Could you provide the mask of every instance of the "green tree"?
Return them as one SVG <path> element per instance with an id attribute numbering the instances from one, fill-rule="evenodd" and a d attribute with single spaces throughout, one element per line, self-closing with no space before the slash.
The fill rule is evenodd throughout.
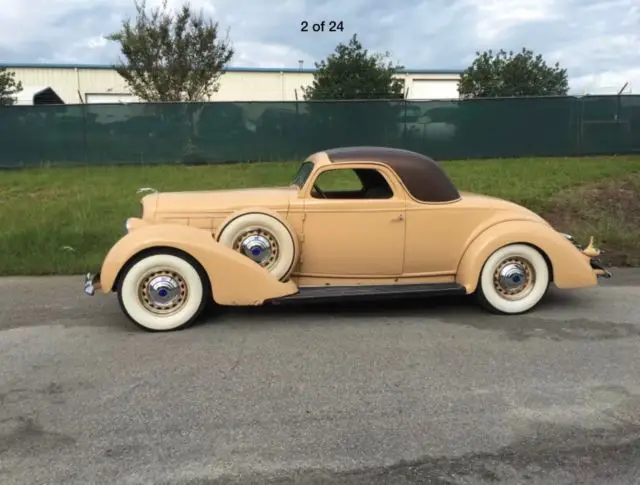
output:
<path id="1" fill-rule="evenodd" d="M 23 90 L 22 82 L 15 80 L 15 73 L 7 70 L 6 68 L 0 68 L 0 105 L 4 106 L 13 105 L 15 101 L 14 95 Z"/>
<path id="2" fill-rule="evenodd" d="M 388 59 L 390 53 L 369 53 L 362 45 L 355 34 L 347 44 L 339 43 L 334 51 L 327 59 L 315 64 L 316 68 L 312 85 L 302 89 L 306 100 L 396 99 L 403 98 L 404 85 L 401 79 L 395 78 L 396 73 L 404 67 L 392 64 Z"/>
<path id="3" fill-rule="evenodd" d="M 175 14 L 167 8 L 167 0 L 163 1 L 162 5 L 147 12 L 145 0 L 134 0 L 137 15 L 134 23 L 129 18 L 123 22 L 120 30 L 108 36 L 107 39 L 119 43 L 124 58 L 119 66 L 114 66 L 117 71 L 125 80 L 134 95 L 144 100 L 152 102 L 189 101 L 205 100 L 219 89 L 218 81 L 226 64 L 230 61 L 234 53 L 228 38 L 220 39 L 218 23 L 204 17 L 203 11 L 195 12 L 187 2 Z"/>
<path id="4" fill-rule="evenodd" d="M 355 34 L 347 44 L 339 43 L 332 54 L 317 64 L 312 84 L 303 90 L 304 98 L 307 102 L 307 113 L 299 116 L 297 125 L 299 150 L 309 152 L 333 146 L 360 145 L 395 145 L 399 143 L 400 132 L 403 128 L 404 90 L 402 79 L 398 79 L 395 74 L 404 67 L 392 63 L 388 60 L 390 53 L 371 53 L 362 46 Z"/>
<path id="5" fill-rule="evenodd" d="M 562 69 L 557 62 L 554 66 L 547 65 L 542 56 L 536 55 L 531 51 L 524 48 L 519 53 L 501 50 L 496 53 L 490 50 L 482 53 L 476 52 L 476 58 L 471 65 L 462 74 L 459 83 L 459 92 L 462 98 L 493 97 L 535 96 L 562 96 L 568 93 L 568 81 L 566 69 Z"/>

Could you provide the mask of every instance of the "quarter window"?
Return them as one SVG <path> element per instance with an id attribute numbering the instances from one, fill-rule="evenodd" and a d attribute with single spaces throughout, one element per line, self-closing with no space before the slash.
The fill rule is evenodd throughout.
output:
<path id="1" fill-rule="evenodd" d="M 305 161 L 300 167 L 293 180 L 293 184 L 298 186 L 300 189 L 304 185 L 308 177 L 312 171 L 314 166 L 313 162 L 309 161 Z"/>

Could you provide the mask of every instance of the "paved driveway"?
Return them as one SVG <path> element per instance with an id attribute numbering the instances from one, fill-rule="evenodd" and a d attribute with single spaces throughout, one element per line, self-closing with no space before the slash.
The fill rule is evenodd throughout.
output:
<path id="1" fill-rule="evenodd" d="M 551 294 L 535 314 L 517 317 L 498 317 L 486 314 L 462 298 L 398 304 L 235 310 L 183 332 L 152 334 L 138 331 L 123 319 L 113 296 L 83 297 L 80 278 L 0 278 L 0 484 L 173 484 L 273 483 L 406 484 L 640 484 L 640 272 L 618 270 L 614 279 L 593 290 Z"/>

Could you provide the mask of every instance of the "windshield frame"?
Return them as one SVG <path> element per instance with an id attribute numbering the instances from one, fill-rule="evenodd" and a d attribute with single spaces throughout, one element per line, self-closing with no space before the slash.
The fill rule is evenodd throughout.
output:
<path id="1" fill-rule="evenodd" d="M 305 160 L 300 166 L 291 184 L 297 186 L 300 190 L 304 186 L 315 167 L 315 163 L 309 160 Z"/>

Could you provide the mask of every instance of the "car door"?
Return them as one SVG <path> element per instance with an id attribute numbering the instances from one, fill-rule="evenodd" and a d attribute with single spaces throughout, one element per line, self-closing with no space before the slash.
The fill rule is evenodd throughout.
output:
<path id="1" fill-rule="evenodd" d="M 353 181 L 354 167 L 329 167 L 321 170 L 310 184 L 321 189 L 327 197 L 311 189 L 304 200 L 302 249 L 299 275 L 303 276 L 344 277 L 366 277 L 400 276 L 403 269 L 405 233 L 405 196 L 389 172 L 383 168 L 360 167 L 360 175 L 364 169 L 377 171 L 376 179 L 385 181 L 389 191 L 385 198 L 379 198 L 381 186 L 373 187 L 379 191 L 375 195 L 371 187 L 363 187 L 357 176 L 355 184 L 350 184 L 349 175 Z"/>

